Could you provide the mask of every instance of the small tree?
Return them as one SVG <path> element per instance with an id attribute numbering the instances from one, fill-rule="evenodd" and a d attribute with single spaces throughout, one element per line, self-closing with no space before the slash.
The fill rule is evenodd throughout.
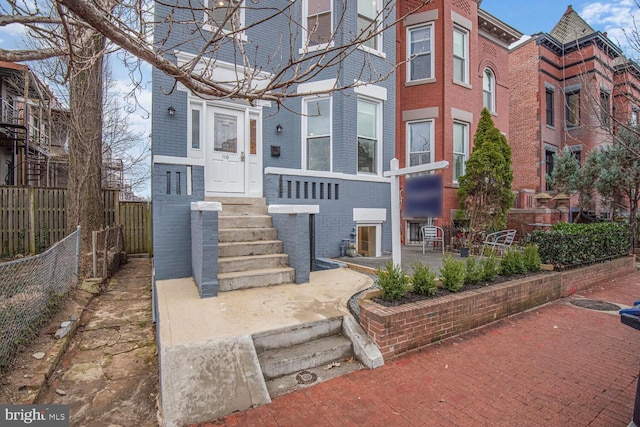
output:
<path id="1" fill-rule="evenodd" d="M 470 230 L 496 230 L 503 229 L 506 225 L 507 213 L 513 202 L 514 196 L 511 188 L 513 177 L 511 150 L 506 139 L 495 126 L 488 110 L 485 107 L 482 111 L 475 136 L 473 150 L 465 165 L 466 169 L 465 174 L 459 179 L 460 186 L 457 193 L 460 201 L 460 208 L 467 211 L 470 222 Z"/>
<path id="2" fill-rule="evenodd" d="M 629 222 L 634 248 L 638 238 L 638 207 L 640 199 L 640 159 L 634 154 L 640 151 L 640 127 L 637 126 L 631 129 L 622 129 L 616 136 L 612 145 L 604 149 L 593 151 L 590 155 L 596 157 L 593 161 L 597 166 L 598 172 L 596 188 L 600 195 L 611 201 L 612 205 L 629 205 Z"/>

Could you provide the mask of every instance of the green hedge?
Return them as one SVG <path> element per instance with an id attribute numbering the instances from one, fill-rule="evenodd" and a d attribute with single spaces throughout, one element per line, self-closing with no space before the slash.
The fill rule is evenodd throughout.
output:
<path id="1" fill-rule="evenodd" d="M 550 264 L 559 269 L 578 266 L 625 256 L 630 253 L 630 231 L 627 224 L 607 222 L 603 223 L 583 224 L 559 223 L 554 224 L 550 231 L 535 231 L 532 235 L 532 241 L 538 245 L 540 257 L 543 263 Z"/>

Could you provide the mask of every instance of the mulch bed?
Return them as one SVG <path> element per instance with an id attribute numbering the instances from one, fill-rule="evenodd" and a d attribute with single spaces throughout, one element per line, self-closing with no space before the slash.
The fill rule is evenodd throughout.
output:
<path id="1" fill-rule="evenodd" d="M 553 273 L 552 272 L 542 270 L 537 272 L 533 272 L 511 276 L 497 276 L 492 282 L 483 282 L 473 285 L 464 285 L 458 292 L 453 292 L 441 287 L 438 287 L 435 294 L 431 296 L 417 294 L 410 291 L 406 292 L 402 298 L 392 301 L 387 301 L 379 297 L 372 298 L 372 301 L 386 307 L 392 307 L 424 300 L 433 299 L 453 294 L 457 294 L 473 290 L 480 289 L 506 282 L 534 276 Z"/>

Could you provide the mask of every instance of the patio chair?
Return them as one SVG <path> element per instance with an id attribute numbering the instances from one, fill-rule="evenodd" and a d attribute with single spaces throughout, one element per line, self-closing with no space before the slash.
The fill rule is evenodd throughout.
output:
<path id="1" fill-rule="evenodd" d="M 502 256 L 504 249 L 511 247 L 516 235 L 516 229 L 508 229 L 488 234 L 484 240 L 482 249 L 481 256 L 485 255 L 485 250 L 489 250 L 494 254 L 497 250 Z"/>
<path id="2" fill-rule="evenodd" d="M 442 248 L 442 252 L 444 255 L 444 232 L 441 227 L 430 225 L 421 227 L 422 249 L 424 255 L 425 249 L 427 245 L 431 245 L 435 251 L 436 249 L 436 243 L 439 242 Z"/>

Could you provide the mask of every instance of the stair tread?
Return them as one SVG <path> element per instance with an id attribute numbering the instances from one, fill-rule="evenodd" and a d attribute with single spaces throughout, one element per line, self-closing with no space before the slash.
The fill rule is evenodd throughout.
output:
<path id="1" fill-rule="evenodd" d="M 342 335 L 333 335 L 325 337 L 319 338 L 290 346 L 266 350 L 257 356 L 262 366 L 273 362 L 278 363 L 284 360 L 289 360 L 304 357 L 308 355 L 332 350 L 339 347 L 352 345 L 351 341 Z"/>
<path id="2" fill-rule="evenodd" d="M 234 242 L 219 242 L 219 246 L 230 246 L 251 245 L 257 245 L 274 244 L 278 244 L 282 242 L 279 240 L 256 240 L 256 241 Z"/>
<path id="3" fill-rule="evenodd" d="M 236 272 L 222 273 L 218 274 L 218 279 L 224 279 L 240 277 L 250 277 L 254 276 L 265 275 L 275 273 L 287 272 L 296 271 L 290 267 L 279 267 L 277 268 L 272 268 L 251 270 Z"/>
<path id="4" fill-rule="evenodd" d="M 284 258 L 289 256 L 283 253 L 271 253 L 273 254 L 250 255 L 241 256 L 227 257 L 219 257 L 219 263 L 226 262 L 230 262 L 247 260 L 252 259 L 261 259 L 280 258 Z"/>

